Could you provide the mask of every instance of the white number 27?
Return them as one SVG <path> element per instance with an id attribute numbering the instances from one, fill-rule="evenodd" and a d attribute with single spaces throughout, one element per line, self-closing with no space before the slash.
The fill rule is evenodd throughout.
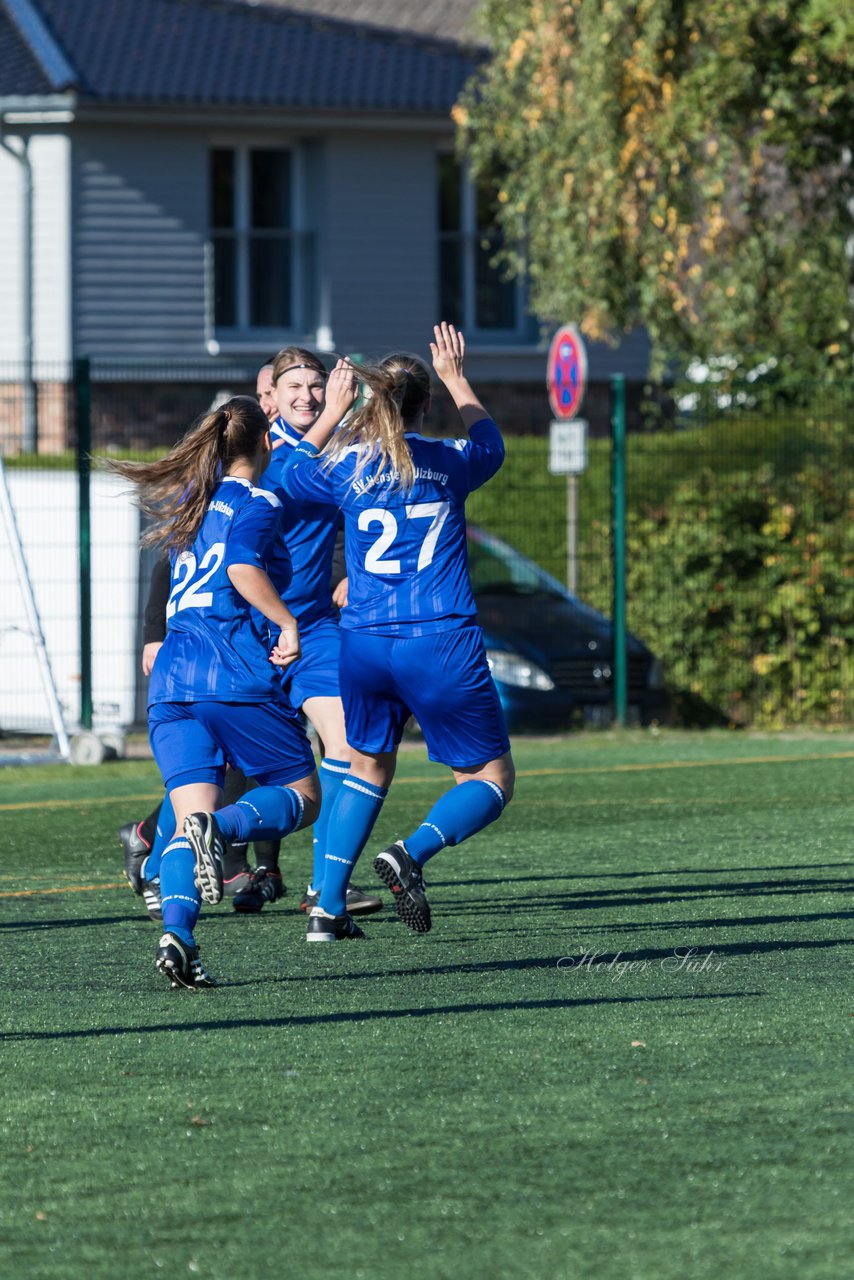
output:
<path id="1" fill-rule="evenodd" d="M 396 558 L 383 559 L 385 553 L 390 550 L 398 532 L 398 521 L 390 511 L 379 508 L 371 508 L 360 513 L 358 523 L 359 531 L 367 531 L 372 524 L 379 523 L 383 528 L 367 552 L 365 559 L 365 567 L 368 572 L 389 575 L 401 574 L 401 561 Z M 432 520 L 420 548 L 416 567 L 418 572 L 431 564 L 437 542 L 450 508 L 449 502 L 436 502 L 412 504 L 406 506 L 406 515 L 409 520 Z"/>

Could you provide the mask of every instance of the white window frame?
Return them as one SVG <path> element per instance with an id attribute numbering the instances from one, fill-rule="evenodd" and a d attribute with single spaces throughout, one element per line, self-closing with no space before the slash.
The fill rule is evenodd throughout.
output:
<path id="1" fill-rule="evenodd" d="M 512 328 L 484 328 L 477 325 L 476 304 L 476 260 L 479 247 L 479 234 L 476 221 L 477 213 L 476 186 L 470 175 L 468 163 L 458 161 L 460 169 L 460 232 L 443 232 L 437 222 L 437 265 L 439 260 L 439 250 L 443 240 L 458 239 L 461 247 L 462 286 L 461 290 L 462 306 L 461 326 L 468 338 L 483 346 L 507 345 L 536 347 L 537 339 L 529 336 L 530 326 L 526 309 L 527 289 L 524 279 L 518 276 L 513 282 L 516 323 Z M 438 162 L 443 159 L 455 158 L 452 152 L 442 150 L 437 153 L 437 185 L 438 181 Z M 440 297 L 439 302 L 441 310 L 441 272 L 437 271 Z"/>
<path id="2" fill-rule="evenodd" d="M 210 139 L 208 146 L 208 237 L 206 245 L 206 305 L 208 350 L 255 350 L 259 344 L 268 344 L 272 337 L 278 345 L 290 337 L 305 337 L 311 320 L 305 301 L 309 279 L 310 233 L 307 228 L 305 167 L 302 148 L 286 140 L 236 139 L 231 137 Z M 251 152 L 272 149 L 290 154 L 291 180 L 290 228 L 269 231 L 271 237 L 290 238 L 291 267 L 290 324 L 263 326 L 250 324 L 250 243 L 260 230 L 251 226 Z M 228 150 L 234 153 L 235 223 L 233 231 L 236 243 L 236 303 L 237 323 L 232 326 L 217 325 L 215 313 L 215 273 L 214 240 L 219 228 L 214 228 L 210 189 L 210 168 L 215 150 Z"/>

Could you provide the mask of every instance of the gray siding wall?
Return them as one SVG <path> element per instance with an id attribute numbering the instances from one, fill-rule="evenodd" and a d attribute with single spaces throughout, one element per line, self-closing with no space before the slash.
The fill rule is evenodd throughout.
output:
<path id="1" fill-rule="evenodd" d="M 332 335 L 336 349 L 374 356 L 402 347 L 427 357 L 437 306 L 437 257 L 435 167 L 436 139 L 427 134 L 372 133 L 332 136 L 326 146 L 326 207 L 321 264 L 329 294 Z"/>
<path id="2" fill-rule="evenodd" d="M 73 134 L 73 308 L 76 354 L 133 359 L 183 357 L 216 364 L 206 345 L 212 337 L 206 306 L 206 243 L 208 235 L 208 150 L 215 143 L 295 146 L 302 154 L 299 224 L 313 235 L 317 247 L 314 288 L 319 303 L 317 332 L 257 335 L 257 340 L 222 346 L 222 356 L 266 357 L 274 347 L 295 340 L 375 357 L 397 347 L 428 356 L 432 326 L 438 319 L 436 153 L 448 138 L 428 131 L 339 130 L 301 138 L 295 131 L 243 130 L 233 136 L 201 128 L 130 126 L 126 128 L 80 127 Z M 545 378 L 545 348 L 515 346 L 508 348 L 470 347 L 469 370 L 475 379 L 493 381 L 538 381 Z M 594 343 L 589 350 L 591 380 L 621 370 L 630 380 L 645 376 L 649 349 L 645 335 L 636 332 L 616 350 Z"/>
<path id="3" fill-rule="evenodd" d="M 76 353 L 99 357 L 205 357 L 205 249 L 207 213 L 207 179 L 206 146 L 196 131 L 133 128 L 121 129 L 79 129 L 74 132 L 73 193 L 73 292 Z"/>

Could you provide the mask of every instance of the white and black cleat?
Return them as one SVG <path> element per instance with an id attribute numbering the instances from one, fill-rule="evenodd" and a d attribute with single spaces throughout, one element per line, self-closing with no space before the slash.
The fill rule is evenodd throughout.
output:
<path id="1" fill-rule="evenodd" d="M 204 902 L 210 905 L 217 905 L 223 898 L 223 862 L 224 844 L 213 814 L 205 813 L 195 813 L 185 819 L 183 829 L 195 856 L 195 881 Z"/>
<path id="2" fill-rule="evenodd" d="M 351 915 L 347 913 L 340 915 L 330 915 L 317 906 L 312 909 L 309 916 L 306 938 L 307 942 L 332 942 L 340 940 L 349 940 L 364 939 L 365 935 L 363 930 L 356 924 Z"/>
<path id="3" fill-rule="evenodd" d="M 198 946 L 187 946 L 177 935 L 167 931 L 161 937 L 155 957 L 155 964 L 174 989 L 196 990 L 215 987 L 216 983 L 205 970 L 200 959 Z"/>

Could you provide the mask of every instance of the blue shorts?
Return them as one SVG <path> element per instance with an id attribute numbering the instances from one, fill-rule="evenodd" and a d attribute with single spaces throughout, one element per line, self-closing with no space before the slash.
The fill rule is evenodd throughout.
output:
<path id="1" fill-rule="evenodd" d="M 425 739 L 430 759 L 454 768 L 476 767 L 499 757 L 511 749 L 503 713 L 487 661 L 480 626 L 470 625 L 417 638 L 392 637 L 341 629 L 341 685 L 348 742 L 356 749 L 373 755 L 396 749 L 410 714 L 415 716 Z"/>
<path id="2" fill-rule="evenodd" d="M 283 785 L 312 774 L 316 764 L 299 715 L 281 703 L 231 703 L 210 701 L 187 703 L 156 703 L 149 709 L 149 736 L 152 750 L 167 789 L 198 782 L 210 782 L 222 788 L 227 763 L 264 785 Z"/>
<path id="3" fill-rule="evenodd" d="M 289 701 L 297 708 L 301 707 L 307 699 L 314 697 L 340 697 L 339 672 L 340 632 L 337 622 L 331 619 L 322 619 L 300 634 L 302 652 L 300 658 L 284 670 L 282 678 L 283 688 Z"/>

